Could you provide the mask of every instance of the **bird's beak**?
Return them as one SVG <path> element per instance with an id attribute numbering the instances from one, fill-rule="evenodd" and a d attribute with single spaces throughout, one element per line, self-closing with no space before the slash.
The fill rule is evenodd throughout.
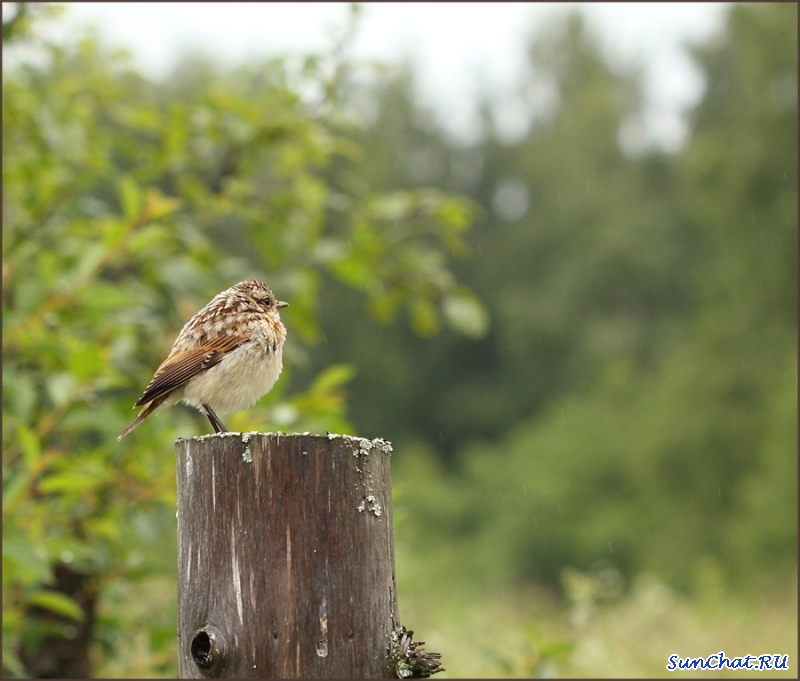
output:
<path id="1" fill-rule="evenodd" d="M 287 302 L 279 301 L 276 302 L 276 307 L 280 309 L 281 308 L 288 307 L 289 305 Z"/>

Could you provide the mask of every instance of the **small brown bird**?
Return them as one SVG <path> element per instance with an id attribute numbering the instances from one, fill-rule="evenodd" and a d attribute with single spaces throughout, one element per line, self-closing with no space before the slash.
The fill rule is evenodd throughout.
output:
<path id="1" fill-rule="evenodd" d="M 282 370 L 282 350 L 287 332 L 279 317 L 279 310 L 289 304 L 277 300 L 270 289 L 260 281 L 250 280 L 241 282 L 217 295 L 185 324 L 166 359 L 157 369 L 153 378 L 134 407 L 144 407 L 136 418 L 119 436 L 119 441 L 162 404 L 170 406 L 182 401 L 204 412 L 216 432 L 227 432 L 216 412 L 229 413 L 250 407 L 273 387 Z"/>

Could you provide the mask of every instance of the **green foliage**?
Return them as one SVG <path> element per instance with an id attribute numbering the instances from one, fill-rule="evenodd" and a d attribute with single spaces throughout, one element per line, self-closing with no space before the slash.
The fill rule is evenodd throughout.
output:
<path id="1" fill-rule="evenodd" d="M 3 22 L 3 41 L 4 45 L 31 38 L 37 38 L 36 29 L 41 19 L 57 17 L 63 10 L 63 6 L 37 2 L 19 2 L 15 3 L 8 3 L 9 15 Z"/>
<path id="2" fill-rule="evenodd" d="M 339 363 L 313 371 L 304 390 L 292 383 L 293 366 L 305 362 L 305 345 L 320 339 L 317 309 L 323 273 L 365 293 L 378 319 L 386 305 L 429 310 L 422 333 L 438 325 L 442 306 L 474 298 L 449 272 L 449 254 L 459 252 L 472 210 L 467 202 L 438 191 L 353 194 L 328 182 L 321 171 L 355 146 L 341 135 L 340 81 L 341 53 L 307 62 L 299 84 L 289 62 L 275 61 L 224 74 L 201 62 L 185 63 L 166 84 L 148 83 L 130 67 L 124 55 L 101 47 L 91 34 L 71 45 L 39 45 L 39 61 L 21 62 L 3 74 L 3 522 L 3 665 L 12 674 L 25 675 L 19 652 L 34 653 L 48 635 L 65 635 L 66 629 L 42 631 L 33 613 L 46 611 L 70 620 L 94 619 L 96 670 L 125 674 L 112 660 L 124 658 L 122 630 L 150 630 L 152 639 L 137 643 L 139 653 L 162 660 L 159 673 L 174 674 L 174 604 L 158 615 L 129 607 L 139 585 L 167 584 L 175 593 L 174 468 L 168 445 L 174 438 L 206 431 L 199 418 L 180 408 L 146 423 L 120 445 L 115 438 L 133 416 L 131 406 L 186 319 L 217 292 L 249 276 L 263 279 L 292 304 L 284 316 L 289 330 L 284 377 L 258 407 L 231 417 L 230 427 L 243 431 L 287 427 L 299 430 L 353 432 L 346 416 L 344 388 L 355 372 L 352 366 Z M 77 601 L 51 587 L 58 564 L 88 578 L 99 596 L 97 612 L 85 612 Z M 302 83 L 314 85 L 326 94 L 315 108 L 297 94 Z M 23 39 L 26 33 L 11 27 L 4 33 Z M 474 333 L 474 318 L 460 324 Z"/>
<path id="3" fill-rule="evenodd" d="M 648 568 L 683 589 L 703 593 L 708 565 L 720 572 L 723 589 L 745 589 L 790 569 L 796 560 L 797 475 L 797 41 L 795 5 L 732 6 L 724 34 L 693 50 L 708 79 L 707 93 L 691 116 L 692 131 L 686 150 L 671 157 L 652 149 L 637 159 L 624 155 L 618 140 L 620 128 L 642 105 L 637 69 L 609 68 L 579 15 L 557 17 L 534 34 L 529 51 L 530 67 L 521 91 L 552 91 L 555 104 L 534 119 L 524 139 L 508 144 L 495 132 L 491 105 L 485 102 L 486 137 L 470 148 L 459 147 L 428 123 L 411 98 L 412 84 L 403 76 L 379 97 L 377 120 L 368 132 L 362 173 L 379 187 L 414 186 L 417 155 L 424 147 L 432 184 L 468 193 L 483 207 L 482 218 L 466 238 L 474 255 L 455 270 L 484 300 L 492 318 L 488 334 L 477 340 L 445 334 L 424 345 L 402 326 L 376 332 L 346 325 L 352 311 L 343 291 L 332 286 L 322 313 L 331 343 L 319 349 L 317 361 L 352 357 L 360 367 L 353 383 L 352 415 L 361 430 L 391 438 L 398 452 L 395 476 L 404 522 L 397 531 L 413 555 L 425 555 L 408 583 L 451 584 L 454 576 L 483 585 L 541 579 L 557 589 L 563 567 L 589 568 L 608 560 L 630 577 Z M 510 183 L 527 191 L 528 211 L 509 221 L 500 189 Z"/>
<path id="4" fill-rule="evenodd" d="M 523 675 L 559 672 L 641 675 L 664 668 L 659 626 L 693 633 L 667 639 L 673 648 L 695 639 L 719 646 L 665 587 L 638 577 L 647 572 L 696 596 L 702 608 L 796 570 L 797 492 L 797 8 L 793 4 L 732 5 L 724 32 L 692 50 L 707 78 L 706 94 L 692 115 L 689 145 L 673 157 L 652 150 L 632 159 L 619 148 L 619 129 L 640 113 L 642 86 L 636 68 L 609 68 L 579 14 L 556 17 L 531 37 L 528 71 L 519 89 L 546 101 L 519 142 L 503 140 L 489 98 L 482 102 L 484 135 L 468 148 L 453 142 L 414 101 L 411 75 L 372 69 L 368 79 L 346 59 L 359 11 L 327 54 L 224 70 L 200 59 L 186 61 L 163 83 L 149 83 L 90 35 L 67 47 L 44 46 L 39 66 L 21 63 L 3 73 L 3 520 L 3 665 L 14 676 L 27 673 L 18 653 L 36 647 L 48 633 L 68 634 L 90 614 L 56 589 L 55 569 L 64 565 L 89 578 L 98 595 L 93 646 L 98 675 L 174 675 L 174 469 L 165 442 L 207 430 L 201 418 L 182 407 L 148 421 L 120 445 L 115 438 L 133 416 L 130 407 L 186 319 L 216 292 L 247 277 L 263 278 L 289 303 L 285 375 L 256 408 L 231 416 L 230 428 L 354 432 L 393 439 L 398 586 L 402 611 L 453 674 L 482 672 Z M 559 616 L 517 611 L 547 596 L 517 597 L 541 582 L 565 593 L 573 634 L 549 625 Z M 4 29 L 5 50 L 33 35 L 38 8 L 19 5 L 22 18 Z M 626 651 L 604 666 L 590 655 L 593 639 Z M 39 627 L 32 612 L 59 614 L 55 631 Z M 652 642 L 658 664 L 630 649 Z"/>

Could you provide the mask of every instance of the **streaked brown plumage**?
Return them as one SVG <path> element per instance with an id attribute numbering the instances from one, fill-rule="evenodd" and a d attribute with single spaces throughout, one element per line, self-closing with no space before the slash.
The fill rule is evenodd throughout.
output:
<path id="1" fill-rule="evenodd" d="M 188 321 L 179 334 L 168 356 L 156 371 L 152 380 L 134 406 L 144 406 L 137 418 L 123 431 L 118 440 L 125 436 L 160 405 L 171 406 L 181 401 L 204 411 L 216 432 L 227 431 L 216 413 L 230 413 L 249 407 L 272 388 L 282 370 L 282 349 L 286 336 L 286 330 L 280 319 L 279 309 L 289 305 L 276 299 L 269 288 L 261 282 L 250 280 L 242 282 L 220 293 Z"/>

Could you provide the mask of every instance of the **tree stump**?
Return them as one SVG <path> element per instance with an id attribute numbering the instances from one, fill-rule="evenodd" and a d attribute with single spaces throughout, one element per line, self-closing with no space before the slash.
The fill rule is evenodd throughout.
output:
<path id="1" fill-rule="evenodd" d="M 389 651 L 391 634 L 399 627 L 395 587 L 390 472 L 391 445 L 384 441 L 333 435 L 243 433 L 220 433 L 176 442 L 179 552 L 179 669 L 181 678 L 389 678 L 398 675 Z"/>

